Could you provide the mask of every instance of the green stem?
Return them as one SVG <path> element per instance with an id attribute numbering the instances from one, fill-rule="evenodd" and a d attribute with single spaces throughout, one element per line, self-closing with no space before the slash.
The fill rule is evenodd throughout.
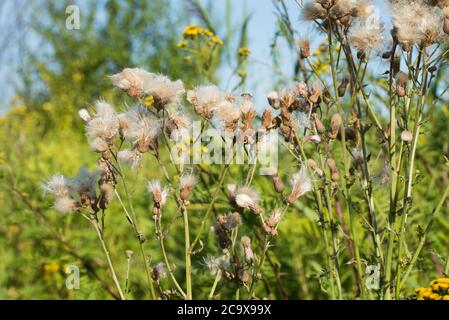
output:
<path id="1" fill-rule="evenodd" d="M 404 285 L 415 264 L 424 245 L 428 234 L 431 228 L 435 218 L 439 213 L 445 201 L 449 194 L 449 185 L 448 185 L 440 201 L 437 206 L 433 211 L 428 224 L 425 229 L 419 244 L 413 255 L 409 265 L 404 274 L 400 283 L 398 290 Z M 446 273 L 449 266 L 446 262 Z"/>
<path id="2" fill-rule="evenodd" d="M 98 237 L 100 241 L 107 260 L 108 265 L 111 272 L 114 283 L 119 293 L 121 299 L 125 301 L 125 297 L 124 295 L 117 277 L 116 274 L 115 270 L 113 266 L 112 261 L 110 257 L 109 251 L 107 247 L 102 234 L 98 225 L 98 223 L 95 219 L 91 218 L 90 221 L 94 227 L 96 231 Z"/>
<path id="3" fill-rule="evenodd" d="M 151 297 L 154 301 L 156 299 L 156 295 L 154 287 L 153 281 L 150 275 L 150 272 L 145 253 L 144 249 L 143 244 L 140 239 L 137 223 L 136 215 L 134 210 L 128 189 L 125 177 L 122 169 L 118 160 L 117 163 L 120 173 L 120 175 L 124 189 L 127 198 L 128 206 L 130 207 L 132 216 L 130 215 L 116 189 L 115 192 L 116 195 L 123 208 L 128 221 L 129 221 L 133 228 L 134 233 L 139 243 L 139 248 L 141 256 L 142 261 L 144 265 L 146 275 L 150 290 Z"/>
<path id="4" fill-rule="evenodd" d="M 191 255 L 196 245 L 197 244 L 201 237 L 207 223 L 212 212 L 213 207 L 216 200 L 223 184 L 227 173 L 229 169 L 229 164 L 226 164 L 221 174 L 220 180 L 218 185 L 214 193 L 211 201 L 207 209 L 205 216 L 204 216 L 197 235 L 191 245 L 189 251 Z"/>
<path id="5" fill-rule="evenodd" d="M 212 287 L 208 297 L 208 300 L 210 300 L 212 299 L 215 292 L 217 286 L 221 278 L 221 270 L 218 270 Z"/>
<path id="6" fill-rule="evenodd" d="M 174 276 L 172 268 L 169 262 L 168 257 L 166 253 L 164 241 L 164 237 L 161 222 L 161 217 L 160 215 L 157 219 L 158 238 L 159 238 L 160 245 L 164 260 L 165 263 L 170 277 L 173 283 L 181 295 L 185 298 L 186 298 L 186 294 L 182 289 Z"/>
<path id="7" fill-rule="evenodd" d="M 182 208 L 184 220 L 185 242 L 185 252 L 186 284 L 186 300 L 192 300 L 192 291 L 191 270 L 191 258 L 190 245 L 189 224 L 187 210 L 185 206 L 186 205 L 182 205 Z"/>

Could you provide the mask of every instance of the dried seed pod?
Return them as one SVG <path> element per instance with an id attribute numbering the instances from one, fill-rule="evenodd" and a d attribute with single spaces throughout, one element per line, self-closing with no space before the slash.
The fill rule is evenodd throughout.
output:
<path id="1" fill-rule="evenodd" d="M 332 116 L 331 120 L 329 136 L 330 139 L 336 139 L 338 135 L 340 128 L 343 122 L 342 117 L 337 113 Z"/>
<path id="2" fill-rule="evenodd" d="M 360 61 L 367 62 L 367 56 L 365 52 L 361 51 L 357 51 L 357 57 Z"/>
<path id="3" fill-rule="evenodd" d="M 322 134 L 326 132 L 326 128 L 325 127 L 319 118 L 317 114 L 313 114 L 312 117 L 314 124 L 316 129 L 319 134 Z"/>
<path id="4" fill-rule="evenodd" d="M 401 57 L 399 55 L 395 55 L 392 62 L 392 76 L 395 77 L 396 75 L 400 70 Z"/>
<path id="5" fill-rule="evenodd" d="M 392 54 L 392 53 L 391 51 L 387 51 L 383 53 L 382 56 L 383 59 L 390 59 Z"/>
<path id="6" fill-rule="evenodd" d="M 100 187 L 101 197 L 98 205 L 100 209 L 105 210 L 109 205 L 109 204 L 113 197 L 114 193 L 114 188 L 112 185 L 108 184 L 102 184 Z"/>
<path id="7" fill-rule="evenodd" d="M 307 162 L 308 167 L 315 173 L 319 176 L 321 177 L 323 175 L 323 171 L 313 159 L 308 159 Z"/>
<path id="8" fill-rule="evenodd" d="M 246 283 L 248 283 L 250 279 L 250 274 L 247 270 L 241 269 L 239 269 L 238 274 L 238 276 L 241 282 Z"/>
<path id="9" fill-rule="evenodd" d="M 342 80 L 342 81 L 338 88 L 338 93 L 339 97 L 343 97 L 345 95 L 349 81 L 350 80 L 346 77 L 345 76 Z"/>
<path id="10" fill-rule="evenodd" d="M 273 117 L 272 113 L 270 109 L 266 109 L 263 113 L 262 118 L 262 127 L 267 131 L 271 129 L 273 125 Z"/>
<path id="11" fill-rule="evenodd" d="M 328 158 L 327 160 L 327 164 L 331 172 L 331 177 L 332 181 L 336 182 L 339 180 L 339 176 L 338 169 L 336 165 L 335 160 L 332 158 Z"/>
<path id="12" fill-rule="evenodd" d="M 196 180 L 194 175 L 190 174 L 186 174 L 181 177 L 179 185 L 180 192 L 180 196 L 181 200 L 185 201 L 189 201 L 188 200 L 195 184 Z"/>
<path id="13" fill-rule="evenodd" d="M 318 102 L 322 94 L 322 89 L 319 85 L 315 84 L 314 86 L 313 84 L 312 90 L 310 93 L 309 97 L 309 101 L 315 104 L 316 103 Z"/>
<path id="14" fill-rule="evenodd" d="M 279 109 L 280 105 L 279 97 L 277 92 L 273 91 L 267 95 L 268 104 L 269 102 L 270 106 L 274 108 L 275 109 Z"/>
<path id="15" fill-rule="evenodd" d="M 283 216 L 281 211 L 277 210 L 276 210 L 272 212 L 272 213 L 266 221 L 265 220 L 264 227 L 265 231 L 272 236 L 276 236 L 278 234 L 277 227 Z"/>
<path id="16" fill-rule="evenodd" d="M 219 244 L 222 249 L 224 249 L 228 248 L 231 244 L 231 240 L 222 223 L 218 222 L 216 223 L 215 223 L 213 228 L 218 240 Z"/>
<path id="17" fill-rule="evenodd" d="M 304 142 L 312 142 L 316 144 L 319 144 L 321 141 L 321 137 L 318 135 L 307 135 L 309 136 L 305 136 L 303 139 Z"/>
<path id="18" fill-rule="evenodd" d="M 283 184 L 282 180 L 279 176 L 277 169 L 273 167 L 272 167 L 268 169 L 268 175 L 269 173 L 272 179 L 274 188 L 277 193 L 281 193 L 282 194 L 285 189 L 285 185 Z"/>
<path id="19" fill-rule="evenodd" d="M 244 249 L 245 256 L 245 260 L 248 262 L 252 262 L 254 255 L 251 246 L 251 239 L 247 236 L 246 235 L 241 237 L 241 243 Z"/>
<path id="20" fill-rule="evenodd" d="M 400 97 L 404 97 L 406 94 L 407 87 L 409 79 L 408 80 L 408 75 L 401 71 L 396 75 L 396 91 L 398 96 Z"/>
<path id="21" fill-rule="evenodd" d="M 291 92 L 295 95 L 303 98 L 307 98 L 309 93 L 309 90 L 307 84 L 303 82 L 301 82 L 296 84 L 292 87 Z"/>
<path id="22" fill-rule="evenodd" d="M 352 127 L 346 127 L 345 130 L 345 140 L 347 141 L 351 140 L 355 142 L 357 145 L 358 141 L 358 132 Z M 342 139 L 341 132 L 340 130 L 337 135 L 337 139 L 340 140 Z"/>
<path id="23" fill-rule="evenodd" d="M 300 51 L 300 55 L 301 59 L 305 59 L 310 57 L 311 56 L 310 45 L 310 41 L 307 39 L 301 39 L 299 43 Z"/>
<path id="24" fill-rule="evenodd" d="M 437 66 L 434 65 L 434 66 L 429 67 L 428 70 L 430 73 L 435 73 L 433 72 L 437 71 Z"/>

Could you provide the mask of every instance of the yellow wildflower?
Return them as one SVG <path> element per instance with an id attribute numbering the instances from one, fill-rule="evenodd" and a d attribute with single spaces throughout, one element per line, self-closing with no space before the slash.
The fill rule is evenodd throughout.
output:
<path id="1" fill-rule="evenodd" d="M 441 300 L 442 298 L 439 294 L 435 293 L 433 293 L 428 297 L 432 300 Z"/>
<path id="2" fill-rule="evenodd" d="M 449 283 L 441 282 L 443 283 L 439 283 L 440 290 L 441 289 L 443 289 L 444 290 L 449 288 Z"/>
<path id="3" fill-rule="evenodd" d="M 187 41 L 183 40 L 184 41 L 180 41 L 177 45 L 177 48 L 183 48 L 187 47 L 188 43 Z"/>
<path id="4" fill-rule="evenodd" d="M 202 29 L 201 31 L 203 32 L 200 32 L 204 35 L 208 37 L 213 37 L 214 35 L 215 34 L 211 31 L 207 29 Z"/>
<path id="5" fill-rule="evenodd" d="M 7 229 L 7 233 L 9 236 L 13 236 L 17 234 L 20 230 L 17 224 L 12 224 L 10 225 L 9 225 Z"/>
<path id="6" fill-rule="evenodd" d="M 186 27 L 185 28 L 183 33 L 184 37 L 192 37 L 192 38 L 200 34 L 201 30 L 201 28 L 194 24 L 192 24 Z"/>
<path id="7" fill-rule="evenodd" d="M 148 107 L 149 107 L 153 106 L 154 102 L 154 97 L 151 95 L 150 95 L 146 97 L 144 101 L 144 104 Z"/>
<path id="8" fill-rule="evenodd" d="M 216 36 L 212 36 L 211 39 L 212 43 L 213 43 L 220 46 L 223 45 L 223 42 L 218 36 L 214 35 Z"/>
<path id="9" fill-rule="evenodd" d="M 45 273 L 55 273 L 59 271 L 60 269 L 60 264 L 57 262 L 51 262 L 49 263 L 44 265 L 44 269 Z"/>
<path id="10" fill-rule="evenodd" d="M 443 296 L 442 300 L 449 300 L 449 295 L 444 295 L 446 296 Z"/>
<path id="11" fill-rule="evenodd" d="M 248 57 L 250 54 L 250 49 L 246 47 L 241 47 L 243 48 L 239 48 L 238 53 L 240 56 L 244 57 Z"/>
<path id="12" fill-rule="evenodd" d="M 209 149 L 205 146 L 201 146 L 201 152 L 204 153 L 208 153 L 209 151 Z"/>

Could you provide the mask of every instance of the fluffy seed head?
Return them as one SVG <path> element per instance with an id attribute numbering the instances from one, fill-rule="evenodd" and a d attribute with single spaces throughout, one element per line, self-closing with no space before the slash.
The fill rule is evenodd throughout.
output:
<path id="1" fill-rule="evenodd" d="M 236 192 L 235 201 L 238 207 L 250 209 L 253 213 L 258 214 L 262 213 L 262 208 L 260 207 L 258 203 L 259 199 L 259 196 L 257 192 L 252 189 L 248 187 L 239 187 Z"/>
<path id="2" fill-rule="evenodd" d="M 157 109 L 163 109 L 166 105 L 175 103 L 179 102 L 181 96 L 185 91 L 183 82 L 180 80 L 172 81 L 167 77 L 160 74 L 156 74 L 151 77 L 147 78 L 143 85 L 143 92 L 147 95 L 152 96 L 154 100 L 154 104 Z"/>
<path id="3" fill-rule="evenodd" d="M 126 149 L 119 151 L 119 152 L 117 156 L 119 161 L 125 163 L 132 164 L 130 165 L 134 168 L 138 166 L 141 160 L 141 156 L 140 152 L 137 151 L 137 149 Z"/>
<path id="4" fill-rule="evenodd" d="M 155 75 L 144 70 L 139 68 L 126 68 L 122 71 L 114 75 L 110 76 L 113 85 L 126 92 L 129 96 L 134 97 L 139 97 L 143 94 L 143 90 L 145 82 L 150 81 L 155 77 Z"/>
<path id="5" fill-rule="evenodd" d="M 157 180 L 153 180 L 148 183 L 148 191 L 151 195 L 154 202 L 157 207 L 161 207 L 166 203 L 168 194 L 168 189 L 166 188 L 162 189 L 159 181 Z"/>
<path id="6" fill-rule="evenodd" d="M 189 197 L 191 193 L 196 182 L 196 177 L 192 174 L 186 174 L 181 177 L 179 185 L 180 193 L 180 198 L 183 200 L 188 200 Z"/>
<path id="7" fill-rule="evenodd" d="M 209 121 L 212 117 L 213 113 L 216 108 L 225 98 L 225 94 L 219 90 L 219 88 L 213 85 L 207 85 L 205 86 L 201 86 L 193 90 L 187 91 L 187 99 L 194 107 L 197 113 Z"/>
<path id="8" fill-rule="evenodd" d="M 86 125 L 86 134 L 90 143 L 97 138 L 104 140 L 108 144 L 112 143 L 113 139 L 118 132 L 119 128 L 119 121 L 116 113 L 112 106 L 102 101 L 98 101 L 95 106 L 95 112 L 94 116 Z"/>
<path id="9" fill-rule="evenodd" d="M 161 126 L 159 120 L 145 108 L 138 106 L 127 111 L 122 121 L 126 123 L 126 127 L 123 131 L 124 138 L 137 146 L 137 149 L 142 153 L 147 152 L 148 150 L 157 148 L 157 138 L 161 132 Z"/>
<path id="10" fill-rule="evenodd" d="M 312 181 L 308 173 L 307 166 L 303 164 L 300 169 L 297 173 L 293 174 L 290 180 L 290 184 L 292 189 L 290 196 L 286 199 L 288 203 L 292 204 L 300 197 L 306 193 L 312 190 Z"/>
<path id="11" fill-rule="evenodd" d="M 72 198 L 68 196 L 63 196 L 65 197 L 58 198 L 54 204 L 54 208 L 58 211 L 62 213 L 72 213 L 78 211 L 80 208 L 80 204 Z"/>
<path id="12" fill-rule="evenodd" d="M 69 193 L 68 182 L 64 176 L 60 175 L 55 175 L 44 184 L 43 187 L 44 191 L 53 195 L 57 197 L 64 197 L 68 195 Z"/>

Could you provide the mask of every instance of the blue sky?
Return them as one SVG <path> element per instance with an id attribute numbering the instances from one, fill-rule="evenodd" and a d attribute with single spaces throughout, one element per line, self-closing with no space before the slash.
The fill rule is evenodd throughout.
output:
<path id="1" fill-rule="evenodd" d="M 271 64 L 270 45 L 275 34 L 276 22 L 273 5 L 271 0 L 231 0 L 233 11 L 232 19 L 234 25 L 238 25 L 243 19 L 246 12 L 252 15 L 251 21 L 249 27 L 249 46 L 251 50 L 250 62 L 248 72 L 248 86 L 246 90 L 251 91 L 260 101 L 261 95 L 264 99 L 265 94 L 271 90 L 273 82 L 272 77 L 273 72 Z M 0 97 L 0 114 L 6 110 L 10 104 L 10 100 L 14 93 L 14 78 L 15 70 L 21 62 L 11 59 L 9 64 L 0 70 L 0 80 L 3 84 L 2 93 Z M 214 16 L 223 21 L 225 20 L 225 0 L 212 1 L 214 7 L 213 11 Z M 288 54 L 287 48 L 282 48 L 286 44 L 282 42 L 278 50 L 284 53 L 282 54 L 286 72 L 292 70 L 293 57 Z M 9 14 L 12 10 L 10 6 L 15 4 L 16 0 L 7 0 L 9 7 L 0 13 L 0 17 L 4 23 L 14 24 L 13 17 Z M 285 0 L 291 12 L 292 21 L 298 21 L 299 11 L 295 0 Z M 230 67 L 224 67 L 222 71 L 222 78 L 226 83 L 230 72 Z M 186 24 L 195 21 L 194 17 L 186 15 Z M 33 38 L 29 37 L 25 41 L 32 42 Z M 177 3 L 184 0 L 171 0 Z M 208 0 L 202 0 L 204 4 Z M 222 87 L 226 87 L 224 83 Z"/>
<path id="2" fill-rule="evenodd" d="M 249 39 L 248 47 L 252 50 L 249 61 L 247 90 L 251 92 L 260 108 L 265 107 L 266 95 L 269 91 L 273 90 L 274 80 L 273 73 L 274 75 L 270 46 L 273 41 L 277 26 L 275 11 L 272 0 L 231 0 L 231 4 L 233 9 L 232 23 L 237 26 L 243 21 L 245 14 L 250 14 L 251 18 L 248 31 Z M 282 64 L 282 70 L 286 73 L 286 77 L 291 76 L 294 64 L 294 57 L 288 48 L 286 42 L 280 41 L 278 44 L 277 49 L 280 53 Z M 295 0 L 285 0 L 292 20 L 298 27 L 300 25 L 299 18 L 299 8 Z M 219 19 L 225 20 L 225 0 L 219 0 L 214 3 L 214 15 Z M 233 86 L 226 86 L 229 73 L 232 68 L 226 67 L 222 71 L 224 82 L 222 86 L 229 91 Z"/>

